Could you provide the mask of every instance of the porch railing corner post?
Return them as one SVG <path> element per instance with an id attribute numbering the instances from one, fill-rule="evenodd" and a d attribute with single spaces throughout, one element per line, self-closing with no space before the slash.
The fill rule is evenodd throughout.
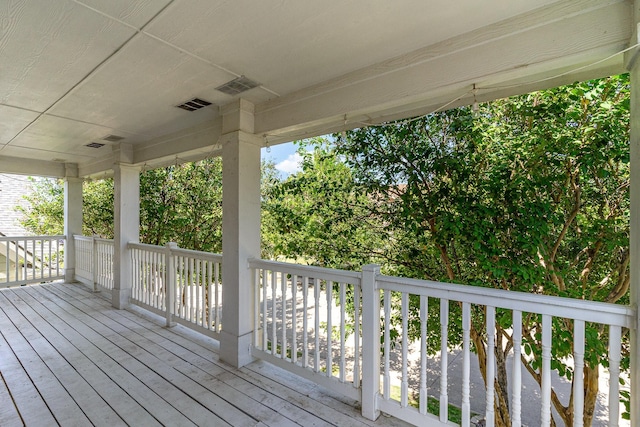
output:
<path id="1" fill-rule="evenodd" d="M 173 318 L 174 313 L 173 312 L 175 303 L 176 281 L 176 269 L 175 260 L 173 254 L 173 250 L 178 249 L 177 243 L 173 242 L 168 242 L 165 247 L 165 305 L 166 327 L 172 327 L 176 325 Z"/>
<path id="2" fill-rule="evenodd" d="M 371 420 L 376 420 L 380 413 L 376 403 L 380 388 L 380 293 L 376 285 L 376 279 L 380 272 L 380 265 L 370 264 L 363 266 L 361 286 L 362 290 L 362 404 L 362 415 Z"/>

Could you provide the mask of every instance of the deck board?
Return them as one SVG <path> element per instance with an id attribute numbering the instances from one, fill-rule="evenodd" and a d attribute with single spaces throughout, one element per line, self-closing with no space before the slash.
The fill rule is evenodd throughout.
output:
<path id="1" fill-rule="evenodd" d="M 51 349 L 44 337 L 36 331 L 11 303 L 7 296 L 11 296 L 11 292 L 3 292 L 0 296 L 0 305 L 3 309 L 0 320 L 5 341 L 10 347 L 15 356 L 19 357 L 17 361 L 28 377 L 35 390 L 28 391 L 33 397 L 28 400 L 30 407 L 19 409 L 26 421 L 33 417 L 39 421 L 48 419 L 46 407 L 57 421 L 66 425 L 87 425 L 89 421 L 86 416 L 65 387 L 59 380 L 59 376 L 66 377 L 65 369 L 57 366 L 51 367 L 46 362 L 54 365 L 58 353 Z M 14 361 L 14 368 L 9 370 L 3 369 L 3 376 L 7 377 L 20 370 Z M 39 394 L 44 401 L 44 408 L 39 399 L 35 398 L 35 393 Z M 22 372 L 17 375 L 23 377 Z M 28 381 L 25 386 L 29 387 Z"/>
<path id="2" fill-rule="evenodd" d="M 118 310 L 111 308 L 110 301 L 83 286 L 57 283 L 0 290 L 0 426 L 65 425 L 93 425 L 116 426 L 124 425 L 281 426 L 348 426 L 405 425 L 397 420 L 386 418 L 374 422 L 362 418 L 353 401 L 332 395 L 314 384 L 260 361 L 238 370 L 218 360 L 216 341 L 180 326 L 168 329 L 162 326 L 162 319 L 138 309 Z"/>
<path id="3" fill-rule="evenodd" d="M 58 300 L 58 313 L 63 321 L 75 330 L 74 340 L 80 345 L 85 345 L 83 339 L 94 345 L 92 357 L 106 367 L 105 371 L 114 381 L 123 386 L 127 393 L 150 413 L 162 425 L 201 425 L 209 420 L 214 420 L 223 425 L 221 420 L 216 420 L 216 415 L 200 405 L 194 405 L 185 393 L 178 387 L 172 384 L 157 373 L 154 369 L 171 369 L 160 365 L 159 360 L 144 359 L 144 351 L 134 343 L 128 341 L 104 326 L 99 322 L 64 300 Z M 73 325 L 69 323 L 69 319 L 79 319 Z M 99 318 L 101 313 L 95 313 L 95 317 Z M 95 346 L 101 350 L 95 352 Z M 141 358 L 148 363 L 141 362 Z"/>
<path id="4" fill-rule="evenodd" d="M 91 422 L 95 425 L 123 425 L 137 423 L 144 425 L 161 425 L 139 404 L 111 377 L 104 372 L 109 368 L 109 364 L 100 364 L 106 361 L 101 356 L 99 349 L 77 335 L 73 329 L 60 321 L 59 317 L 52 313 L 43 304 L 33 303 L 33 307 L 37 307 L 37 314 L 29 317 L 55 346 L 61 359 L 66 360 L 73 368 L 99 396 L 93 399 L 91 405 L 100 408 L 104 412 L 109 412 L 109 408 L 117 413 L 117 417 L 93 418 Z M 27 295 L 26 290 L 21 290 L 21 295 L 28 303 L 34 300 Z M 49 301 L 44 302 L 48 305 Z"/>
<path id="5" fill-rule="evenodd" d="M 212 392 L 218 393 L 228 399 L 230 404 L 234 405 L 246 411 L 258 412 L 261 420 L 275 426 L 300 425 L 311 426 L 332 425 L 306 411 L 302 411 L 272 393 L 260 393 L 260 389 L 239 377 L 240 372 L 232 372 L 211 361 L 217 358 L 217 354 L 213 353 L 210 348 L 193 343 L 174 334 L 167 330 L 151 330 L 142 318 L 136 317 L 125 318 L 121 315 L 128 313 L 109 310 L 103 314 L 121 321 L 120 327 L 111 324 L 117 330 L 124 335 L 133 334 L 141 334 L 148 340 L 145 344 L 145 348 L 153 348 L 153 354 L 161 355 L 170 360 L 181 357 L 189 373 L 201 381 L 212 382 Z M 178 369 L 182 369 L 184 364 L 173 364 Z M 85 303 L 99 304 L 95 301 L 85 301 Z M 132 322 L 138 327 L 130 328 Z M 218 378 L 213 377 L 209 372 L 213 372 Z M 195 371 L 193 367 L 200 368 Z"/>

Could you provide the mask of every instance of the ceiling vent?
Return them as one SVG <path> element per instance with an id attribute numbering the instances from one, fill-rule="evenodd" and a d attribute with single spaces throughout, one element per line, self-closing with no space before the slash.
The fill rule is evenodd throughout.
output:
<path id="1" fill-rule="evenodd" d="M 232 96 L 246 91 L 256 87 L 260 84 L 256 82 L 249 79 L 244 76 L 240 76 L 216 88 L 216 90 Z"/>
<path id="2" fill-rule="evenodd" d="M 90 143 L 85 145 L 86 147 L 95 148 L 100 148 L 104 146 L 105 144 L 100 143 L 96 142 L 92 142 Z"/>
<path id="3" fill-rule="evenodd" d="M 124 139 L 125 138 L 120 136 L 110 134 L 101 139 L 103 140 L 111 142 L 116 142 L 120 141 Z"/>
<path id="4" fill-rule="evenodd" d="M 211 105 L 211 102 L 206 101 L 199 98 L 195 98 L 182 104 L 175 106 L 182 109 L 183 109 L 187 111 L 195 111 L 197 110 L 205 107 Z"/>

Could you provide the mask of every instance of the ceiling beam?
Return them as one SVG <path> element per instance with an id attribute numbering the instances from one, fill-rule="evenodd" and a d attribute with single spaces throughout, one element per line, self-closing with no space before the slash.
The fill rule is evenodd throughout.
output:
<path id="1" fill-rule="evenodd" d="M 219 115 L 211 120 L 189 129 L 172 134 L 160 137 L 144 143 L 135 145 L 134 148 L 134 162 L 141 165 L 146 164 L 150 166 L 154 166 L 158 163 L 166 163 L 167 160 L 180 161 L 187 157 L 192 159 L 201 155 L 203 159 L 209 153 L 214 152 L 220 148 L 218 143 L 222 130 L 222 118 Z"/>
<path id="2" fill-rule="evenodd" d="M 470 94 L 474 83 L 487 95 L 493 92 L 505 96 L 522 93 L 524 86 L 505 87 L 504 82 L 517 80 L 531 90 L 547 87 L 547 79 L 553 80 L 571 64 L 596 62 L 627 47 L 631 32 L 630 3 L 620 0 L 570 0 L 558 2 L 525 15 L 465 34 L 389 60 L 280 98 L 256 106 L 256 133 L 274 142 L 295 139 L 312 133 L 310 129 L 334 128 L 350 116 L 385 115 L 387 111 L 401 111 L 404 105 L 412 105 L 412 110 L 420 110 L 420 106 L 433 105 L 433 99 L 439 98 L 454 103 L 457 98 Z M 593 67 L 592 74 L 581 72 L 581 76 L 601 76 L 603 67 Z M 608 71 L 625 72 L 621 57 L 618 66 L 608 65 Z M 573 77 L 568 73 L 566 81 Z"/>
<path id="3" fill-rule="evenodd" d="M 51 177 L 60 178 L 65 177 L 66 171 L 65 164 L 61 162 L 46 161 L 12 157 L 6 156 L 0 156 L 0 172 L 5 173 L 23 175 L 29 175 Z"/>

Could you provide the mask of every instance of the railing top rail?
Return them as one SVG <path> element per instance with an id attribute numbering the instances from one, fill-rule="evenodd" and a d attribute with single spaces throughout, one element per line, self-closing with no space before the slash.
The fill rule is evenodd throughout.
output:
<path id="1" fill-rule="evenodd" d="M 48 235 L 44 236 L 40 235 L 34 236 L 0 236 L 0 241 L 4 241 L 27 240 L 55 240 L 64 239 L 67 237 L 64 235 Z"/>
<path id="2" fill-rule="evenodd" d="M 166 248 L 163 246 L 159 246 L 141 243 L 129 242 L 127 246 L 130 249 L 141 249 L 146 250 L 151 252 L 164 253 L 164 252 Z"/>
<path id="3" fill-rule="evenodd" d="M 248 260 L 250 267 L 289 273 L 301 276 L 304 276 L 353 284 L 360 284 L 362 273 L 358 272 L 320 267 L 303 265 L 283 262 L 265 260 L 252 258 Z"/>
<path id="4" fill-rule="evenodd" d="M 174 255 L 180 255 L 207 260 L 218 262 L 222 262 L 222 255 L 208 252 L 179 248 L 171 248 L 171 253 Z M 128 242 L 128 248 L 141 249 L 153 252 L 162 253 L 166 251 L 167 247 L 147 244 L 142 243 Z"/>
<path id="5" fill-rule="evenodd" d="M 632 307 L 608 303 L 589 301 L 555 296 L 532 294 L 521 292 L 456 284 L 388 276 L 378 275 L 376 279 L 376 284 L 378 289 L 402 292 L 482 305 L 515 310 L 519 311 L 594 322 L 631 328 L 635 328 L 635 320 L 636 312 Z"/>
<path id="6" fill-rule="evenodd" d="M 217 262 L 222 262 L 223 257 L 222 254 L 213 253 L 209 252 L 192 250 L 188 249 L 180 248 L 176 248 L 171 250 L 172 254 L 177 255 L 184 255 L 190 257 L 206 260 L 209 260 Z"/>
<path id="7" fill-rule="evenodd" d="M 91 236 L 79 235 L 73 235 L 73 237 L 75 240 L 79 240 L 88 241 L 92 240 L 92 238 Z"/>
<path id="8" fill-rule="evenodd" d="M 94 239 L 96 242 L 107 243 L 113 244 L 114 242 L 114 240 L 113 239 L 109 239 L 97 237 L 94 238 Z"/>

